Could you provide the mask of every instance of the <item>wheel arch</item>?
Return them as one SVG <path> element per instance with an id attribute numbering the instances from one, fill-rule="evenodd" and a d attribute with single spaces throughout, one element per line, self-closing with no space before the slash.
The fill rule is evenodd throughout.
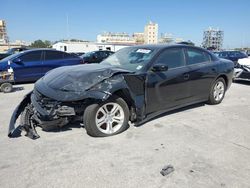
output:
<path id="1" fill-rule="evenodd" d="M 124 88 L 123 89 L 119 89 L 112 93 L 113 97 L 114 95 L 122 98 L 127 104 L 130 110 L 131 110 L 131 108 L 135 107 L 135 103 L 128 89 Z"/>
<path id="2" fill-rule="evenodd" d="M 222 74 L 218 76 L 215 80 L 220 79 L 218 78 L 223 78 L 225 82 L 226 86 L 226 88 L 228 88 L 229 82 L 228 77 L 224 74 Z"/>

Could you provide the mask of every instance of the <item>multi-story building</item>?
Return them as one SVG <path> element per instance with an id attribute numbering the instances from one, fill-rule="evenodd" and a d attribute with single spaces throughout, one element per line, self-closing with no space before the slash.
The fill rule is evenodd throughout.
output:
<path id="1" fill-rule="evenodd" d="M 208 49 L 209 48 L 216 50 L 218 50 L 218 51 L 222 49 L 223 43 L 224 32 L 223 31 L 218 29 L 214 29 L 210 27 L 210 28 L 204 31 L 203 36 L 203 41 L 202 45 L 203 47 Z"/>
<path id="2" fill-rule="evenodd" d="M 149 44 L 154 44 L 158 43 L 158 24 L 156 23 L 154 23 L 150 21 L 145 27 L 144 30 L 144 43 Z"/>
<path id="3" fill-rule="evenodd" d="M 8 42 L 8 38 L 7 33 L 6 24 L 4 20 L 0 20 L 0 44 L 7 44 Z"/>
<path id="4" fill-rule="evenodd" d="M 126 33 L 125 32 L 119 33 L 105 32 L 105 33 L 98 35 L 97 36 L 97 42 L 100 43 L 109 43 L 126 44 L 134 44 L 135 42 L 135 40 Z"/>

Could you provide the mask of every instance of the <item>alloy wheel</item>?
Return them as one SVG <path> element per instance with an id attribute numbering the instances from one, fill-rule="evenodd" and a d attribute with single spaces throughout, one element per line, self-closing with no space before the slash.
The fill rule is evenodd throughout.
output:
<path id="1" fill-rule="evenodd" d="M 111 102 L 103 105 L 99 108 L 96 114 L 95 121 L 97 127 L 102 133 L 109 134 L 113 134 L 117 132 L 122 126 L 124 122 L 124 111 L 122 107 L 119 104 Z"/>
<path id="2" fill-rule="evenodd" d="M 215 85 L 213 90 L 213 94 L 215 101 L 219 101 L 223 98 L 225 89 L 224 83 L 222 81 L 218 81 Z"/>

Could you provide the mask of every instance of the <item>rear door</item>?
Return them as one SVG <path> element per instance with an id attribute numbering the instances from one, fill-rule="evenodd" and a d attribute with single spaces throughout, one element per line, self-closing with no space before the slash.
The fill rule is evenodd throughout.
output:
<path id="1" fill-rule="evenodd" d="M 185 53 L 186 51 L 186 57 L 187 65 L 189 73 L 189 82 L 191 98 L 189 99 L 192 101 L 207 99 L 209 94 L 210 88 L 212 81 L 216 78 L 217 74 L 217 69 L 216 62 L 213 62 L 210 54 L 205 51 L 199 49 L 193 48 L 186 48 Z"/>
<path id="2" fill-rule="evenodd" d="M 43 69 L 42 50 L 38 50 L 36 51 L 28 52 L 23 54 L 18 57 L 18 58 L 22 61 L 18 63 L 14 63 L 15 61 L 14 59 L 12 63 L 11 66 L 12 67 L 14 71 L 15 81 L 18 82 L 24 82 L 35 81 L 41 77 L 43 76 Z"/>
<path id="3" fill-rule="evenodd" d="M 153 65 L 153 66 L 158 64 L 160 65 L 164 65 L 168 66 L 168 70 L 160 72 L 155 72 L 151 70 L 148 71 L 146 81 L 146 107 L 147 113 L 155 112 L 161 110 L 172 108 L 180 105 L 186 103 L 186 102 L 190 96 L 189 89 L 187 82 L 189 78 L 188 74 L 188 70 L 185 64 L 185 57 L 183 48 L 179 47 L 172 48 L 166 49 L 158 56 Z"/>
<path id="4" fill-rule="evenodd" d="M 43 71 L 44 74 L 49 71 L 55 68 L 66 65 L 67 64 L 64 59 L 64 53 L 59 51 L 45 50 L 44 56 Z"/>

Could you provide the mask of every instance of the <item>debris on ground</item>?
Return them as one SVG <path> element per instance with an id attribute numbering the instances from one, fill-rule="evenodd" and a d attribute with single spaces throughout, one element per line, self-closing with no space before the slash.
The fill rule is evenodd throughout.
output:
<path id="1" fill-rule="evenodd" d="M 163 176 L 165 176 L 171 173 L 175 170 L 173 166 L 171 165 L 167 165 L 165 166 L 164 166 L 160 172 Z"/>

